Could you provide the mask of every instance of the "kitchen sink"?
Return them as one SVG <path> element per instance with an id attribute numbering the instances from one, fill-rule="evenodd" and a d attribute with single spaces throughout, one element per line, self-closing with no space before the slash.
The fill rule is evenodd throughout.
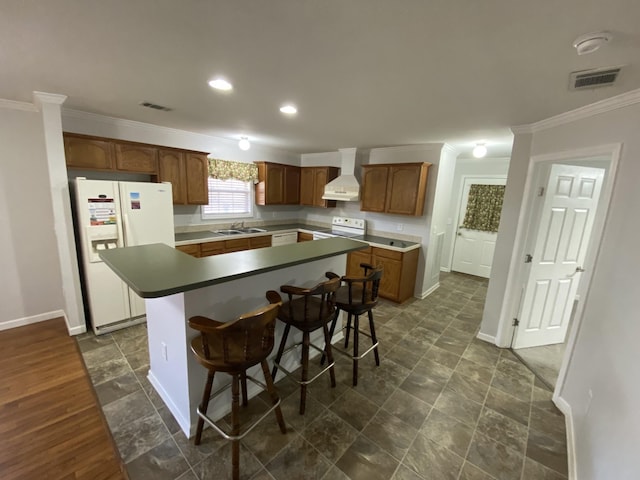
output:
<path id="1" fill-rule="evenodd" d="M 236 235 L 245 233 L 247 233 L 242 231 L 233 229 L 223 229 L 219 230 L 215 230 L 212 232 L 217 233 L 223 235 Z"/>
<path id="2" fill-rule="evenodd" d="M 263 229 L 254 227 L 250 227 L 248 228 L 242 228 L 238 230 L 242 232 L 243 233 L 261 233 L 266 232 L 266 229 Z"/>

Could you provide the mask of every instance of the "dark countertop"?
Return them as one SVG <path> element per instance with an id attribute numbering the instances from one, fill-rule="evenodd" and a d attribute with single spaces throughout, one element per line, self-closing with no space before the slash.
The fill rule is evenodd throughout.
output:
<path id="1" fill-rule="evenodd" d="M 311 242 L 305 242 L 268 248 L 248 250 L 197 259 L 164 244 L 157 244 L 120 248 L 100 252 L 100 258 L 142 298 L 155 298 L 196 289 L 237 279 L 347 253 L 367 247 L 361 242 L 343 238 L 330 238 Z"/>
<path id="2" fill-rule="evenodd" d="M 305 231 L 310 233 L 315 231 L 324 232 L 328 232 L 332 230 L 328 227 L 322 227 L 301 223 L 261 226 L 259 228 L 267 230 L 265 232 L 239 235 L 230 235 L 218 234 L 211 231 L 204 231 L 181 233 L 176 233 L 175 236 L 176 245 L 183 245 L 211 241 L 260 236 L 293 231 Z M 420 243 L 397 239 L 390 237 L 366 234 L 364 236 L 352 237 L 353 239 L 366 242 L 373 246 L 404 252 L 420 247 Z"/>

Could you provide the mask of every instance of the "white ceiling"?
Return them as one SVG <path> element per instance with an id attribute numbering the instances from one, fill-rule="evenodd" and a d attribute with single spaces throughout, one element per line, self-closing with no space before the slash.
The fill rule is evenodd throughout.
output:
<path id="1" fill-rule="evenodd" d="M 509 155 L 511 142 L 509 127 L 533 122 L 640 87 L 640 0 L 100 0 L 0 0 L 0 98 L 31 102 L 33 90 L 68 95 L 64 107 L 229 138 L 247 135 L 254 143 L 299 153 L 330 151 L 343 147 L 367 147 L 446 142 L 468 155 L 475 141 L 486 140 L 492 156 Z M 575 92 L 567 89 L 570 71 L 626 64 L 616 86 Z M 571 43 L 578 35 L 599 30 L 612 31 L 614 40 L 592 55 L 578 56 Z M 209 88 L 206 82 L 216 75 L 224 75 L 235 85 L 232 93 L 222 94 Z M 283 116 L 277 109 L 285 100 L 297 103 L 300 112 L 294 119 Z M 144 100 L 174 108 L 171 112 L 155 111 L 138 106 Z"/>

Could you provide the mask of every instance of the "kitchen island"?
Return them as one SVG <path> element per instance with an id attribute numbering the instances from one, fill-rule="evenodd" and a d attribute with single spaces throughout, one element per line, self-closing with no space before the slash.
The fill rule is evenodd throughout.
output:
<path id="1" fill-rule="evenodd" d="M 332 238 L 323 240 L 237 252 L 198 259 L 162 244 L 157 244 L 108 250 L 100 253 L 102 260 L 140 296 L 145 299 L 150 361 L 149 380 L 174 416 L 185 434 L 190 437 L 194 434 L 197 420 L 196 410 L 206 378 L 206 371 L 195 360 L 190 350 L 190 342 L 198 333 L 188 327 L 187 321 L 191 316 L 202 315 L 221 321 L 230 321 L 243 314 L 266 304 L 265 292 L 270 289 L 277 290 L 284 284 L 311 286 L 323 280 L 325 272 L 332 271 L 340 275 L 345 274 L 347 253 L 368 247 L 365 243 L 343 238 Z M 223 397 L 213 407 L 211 414 L 214 418 L 224 415 L 230 409 L 230 400 Z M 293 355 L 283 361 L 286 369 L 294 370 L 300 360 Z M 279 322 L 276 327 L 276 346 L 283 329 Z M 259 366 L 247 372 L 260 378 Z M 213 388 L 227 381 L 217 378 Z M 290 344 L 300 339 L 290 335 Z M 250 389 L 249 397 L 259 392 Z"/>

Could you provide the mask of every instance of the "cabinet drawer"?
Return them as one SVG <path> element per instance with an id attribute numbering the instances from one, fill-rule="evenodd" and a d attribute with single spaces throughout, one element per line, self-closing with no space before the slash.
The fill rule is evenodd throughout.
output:
<path id="1" fill-rule="evenodd" d="M 201 256 L 208 256 L 220 254 L 225 252 L 225 241 L 215 241 L 213 242 L 207 242 L 200 244 Z"/>
<path id="2" fill-rule="evenodd" d="M 401 260 L 403 256 L 403 253 L 398 251 L 383 249 L 384 248 L 373 247 L 372 249 L 372 253 L 377 256 L 397 260 Z"/>
<path id="3" fill-rule="evenodd" d="M 200 257 L 200 245 L 198 244 L 189 244 L 191 245 L 176 246 L 175 248 L 178 250 L 195 257 Z"/>
<path id="4" fill-rule="evenodd" d="M 224 249 L 225 253 L 233 252 L 238 251 L 249 249 L 249 241 L 250 240 L 247 238 L 242 239 L 224 240 Z"/>
<path id="5" fill-rule="evenodd" d="M 270 247 L 271 245 L 272 239 L 271 235 L 266 235 L 268 236 L 253 237 L 249 238 L 249 245 L 251 249 L 258 248 Z"/>

